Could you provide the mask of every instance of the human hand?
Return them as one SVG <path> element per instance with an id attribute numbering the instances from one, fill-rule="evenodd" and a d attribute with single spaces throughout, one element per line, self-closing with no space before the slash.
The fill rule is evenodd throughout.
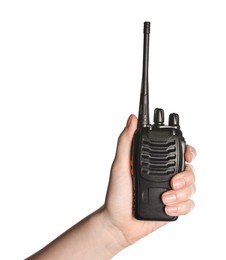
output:
<path id="1" fill-rule="evenodd" d="M 57 260 L 68 259 L 110 259 L 119 252 L 128 246 L 162 226 L 168 222 L 148 221 L 141 221 L 134 218 L 132 210 L 133 191 L 132 178 L 130 171 L 130 153 L 133 136 L 137 126 L 137 120 L 135 116 L 131 115 L 124 130 L 119 137 L 115 158 L 112 166 L 108 189 L 106 197 L 105 203 L 102 207 L 79 222 L 65 232 L 45 247 L 27 259 L 38 260 L 52 259 Z M 187 164 L 185 171 L 174 176 L 171 181 L 172 190 L 165 192 L 162 196 L 162 200 L 165 205 L 166 214 L 173 216 L 178 216 L 189 213 L 194 208 L 194 203 L 190 198 L 195 191 L 195 179 L 193 167 Z M 193 147 L 187 145 L 185 155 L 185 161 L 190 162 L 194 159 L 196 152 Z"/>
<path id="2" fill-rule="evenodd" d="M 141 221 L 134 218 L 132 209 L 133 191 L 132 177 L 130 171 L 131 147 L 133 136 L 137 126 L 137 118 L 133 115 L 131 115 L 128 120 L 125 128 L 119 137 L 115 158 L 112 166 L 108 189 L 104 206 L 102 209 L 104 214 L 111 225 L 121 233 L 121 243 L 123 248 L 134 243 L 141 238 L 156 230 L 158 228 L 168 223 L 169 222 L 151 221 Z M 191 198 L 195 191 L 195 176 L 193 167 L 188 163 L 184 171 L 175 175 L 171 180 L 171 184 L 172 190 L 163 193 L 162 200 L 165 205 L 165 210 L 168 215 L 173 216 L 178 216 L 188 214 L 194 207 L 194 203 Z M 187 144 L 185 154 L 185 160 L 189 163 L 196 157 L 196 150 Z"/>

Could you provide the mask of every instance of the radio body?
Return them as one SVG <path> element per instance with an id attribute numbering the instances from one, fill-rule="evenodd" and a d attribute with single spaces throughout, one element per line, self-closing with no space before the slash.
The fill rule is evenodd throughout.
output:
<path id="1" fill-rule="evenodd" d="M 180 129 L 179 120 L 179 115 L 175 113 L 170 113 L 168 125 L 164 125 L 164 113 L 163 109 L 156 108 L 154 112 L 154 124 L 149 124 L 149 97 L 148 74 L 149 37 L 150 31 L 150 22 L 144 22 L 144 37 L 143 60 L 143 72 L 140 99 L 140 102 L 137 129 L 134 135 L 132 147 L 132 167 L 134 190 L 134 197 L 133 204 L 134 214 L 137 219 L 142 220 L 172 221 L 177 219 L 177 217 L 168 216 L 165 212 L 164 205 L 161 199 L 163 193 L 171 189 L 170 185 L 170 181 L 173 176 L 179 172 L 183 171 L 185 167 L 185 162 L 184 157 L 186 142 Z"/>

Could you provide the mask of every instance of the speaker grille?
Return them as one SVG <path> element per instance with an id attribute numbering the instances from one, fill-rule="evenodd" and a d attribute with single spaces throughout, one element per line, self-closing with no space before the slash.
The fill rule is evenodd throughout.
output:
<path id="1" fill-rule="evenodd" d="M 141 152 L 141 173 L 147 175 L 165 175 L 172 174 L 176 172 L 175 166 L 176 166 L 176 144 L 175 140 L 171 139 L 168 139 L 164 140 L 143 140 L 143 142 Z"/>

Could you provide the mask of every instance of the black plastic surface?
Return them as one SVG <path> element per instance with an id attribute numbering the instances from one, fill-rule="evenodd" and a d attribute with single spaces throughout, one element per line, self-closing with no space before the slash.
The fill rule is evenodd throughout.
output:
<path id="1" fill-rule="evenodd" d="M 169 117 L 169 125 L 164 125 L 164 111 L 160 108 L 156 108 L 154 112 L 154 125 L 149 125 L 149 95 L 148 76 L 149 46 L 150 22 L 144 22 L 144 28 L 143 32 L 144 36 L 143 51 L 143 65 L 141 89 L 137 129 L 134 136 L 132 150 L 132 169 L 134 181 L 134 200 L 133 202 L 134 214 L 137 219 L 144 220 L 154 220 L 169 221 L 176 220 L 178 217 L 171 217 L 166 214 L 164 205 L 161 199 L 163 192 L 171 189 L 170 184 L 171 178 L 176 174 L 184 170 L 185 163 L 184 159 L 185 147 L 185 141 L 180 130 L 179 119 L 179 115 L 175 113 L 171 113 Z"/>
<path id="2" fill-rule="evenodd" d="M 136 219 L 145 220 L 153 220 L 170 221 L 175 220 L 178 218 L 169 216 L 165 213 L 164 205 L 161 199 L 162 193 L 171 189 L 170 184 L 170 180 L 175 174 L 184 170 L 184 163 L 185 141 L 180 130 L 176 127 L 164 126 L 156 126 L 152 126 L 138 129 L 134 136 L 133 145 L 132 166 L 134 181 L 134 211 Z"/>

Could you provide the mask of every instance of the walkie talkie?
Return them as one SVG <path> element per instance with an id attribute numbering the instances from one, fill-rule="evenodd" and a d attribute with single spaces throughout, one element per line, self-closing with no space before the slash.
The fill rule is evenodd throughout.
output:
<path id="1" fill-rule="evenodd" d="M 139 110 L 137 130 L 134 135 L 132 149 L 132 169 L 134 181 L 134 206 L 133 204 L 135 218 L 142 220 L 173 221 L 177 219 L 177 217 L 168 216 L 165 212 L 164 205 L 161 199 L 162 194 L 166 191 L 171 189 L 170 182 L 171 178 L 177 173 L 183 171 L 185 167 L 184 152 L 185 154 L 185 140 L 180 129 L 179 120 L 179 115 L 175 113 L 171 113 L 169 116 L 169 121 L 168 125 L 164 125 L 164 113 L 163 109 L 157 108 L 154 111 L 154 124 L 149 124 L 149 95 L 148 74 L 150 22 L 144 22 L 143 69 L 141 89 Z"/>

